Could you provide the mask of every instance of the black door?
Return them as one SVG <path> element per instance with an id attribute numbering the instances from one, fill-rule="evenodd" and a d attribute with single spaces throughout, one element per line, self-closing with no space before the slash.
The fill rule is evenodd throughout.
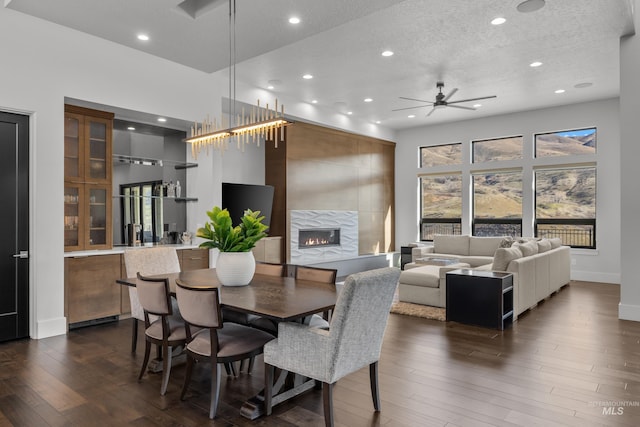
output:
<path id="1" fill-rule="evenodd" d="M 28 150 L 29 140 L 29 120 L 28 116 L 0 112 L 0 189 L 3 201 L 0 205 L 0 228 L 4 237 L 0 240 L 0 341 L 29 337 L 29 265 L 28 252 L 29 188 L 28 184 L 29 170 Z"/>

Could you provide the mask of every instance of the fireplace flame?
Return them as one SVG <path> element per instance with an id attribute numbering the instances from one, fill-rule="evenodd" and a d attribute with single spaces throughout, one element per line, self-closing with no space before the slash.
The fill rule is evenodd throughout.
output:
<path id="1" fill-rule="evenodd" d="M 304 246 L 310 246 L 327 245 L 331 243 L 330 240 L 318 237 L 313 237 L 315 238 L 309 238 L 304 241 Z"/>

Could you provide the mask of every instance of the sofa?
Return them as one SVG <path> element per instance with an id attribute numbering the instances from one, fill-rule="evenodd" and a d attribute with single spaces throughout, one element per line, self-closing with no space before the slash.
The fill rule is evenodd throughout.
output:
<path id="1" fill-rule="evenodd" d="M 560 239 L 549 239 L 497 237 L 453 236 L 435 235 L 432 246 L 417 246 L 412 248 L 412 263 L 407 263 L 399 281 L 399 301 L 442 307 L 446 307 L 446 272 L 456 268 L 463 268 L 467 265 L 472 269 L 509 272 L 514 275 L 514 320 L 520 314 L 533 307 L 568 283 L 570 279 L 570 247 L 562 245 Z M 421 258 L 454 259 L 456 263 L 448 266 L 427 265 L 421 264 Z"/>

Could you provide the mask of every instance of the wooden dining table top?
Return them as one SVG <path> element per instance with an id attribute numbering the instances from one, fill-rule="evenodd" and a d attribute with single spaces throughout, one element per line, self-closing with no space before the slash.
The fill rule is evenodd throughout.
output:
<path id="1" fill-rule="evenodd" d="M 168 277 L 171 293 L 175 295 L 176 278 L 189 287 L 198 288 L 208 288 L 215 287 L 219 288 L 221 306 L 229 307 L 239 311 L 262 316 L 278 321 L 293 321 L 313 314 L 327 311 L 334 308 L 338 295 L 335 285 L 307 280 L 302 280 L 291 277 L 283 277 L 255 274 L 249 285 L 245 286 L 225 286 L 221 285 L 213 268 L 150 276 L 151 277 Z M 119 284 L 129 286 L 136 286 L 138 278 L 124 278 L 116 280 Z"/>

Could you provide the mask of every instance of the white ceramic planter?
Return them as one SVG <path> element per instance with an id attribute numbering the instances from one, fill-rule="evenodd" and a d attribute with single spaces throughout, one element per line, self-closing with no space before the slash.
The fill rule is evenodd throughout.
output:
<path id="1" fill-rule="evenodd" d="M 220 252 L 216 262 L 216 273 L 221 284 L 225 286 L 244 286 L 249 284 L 253 277 L 255 272 L 255 259 L 252 251 L 247 252 Z"/>

